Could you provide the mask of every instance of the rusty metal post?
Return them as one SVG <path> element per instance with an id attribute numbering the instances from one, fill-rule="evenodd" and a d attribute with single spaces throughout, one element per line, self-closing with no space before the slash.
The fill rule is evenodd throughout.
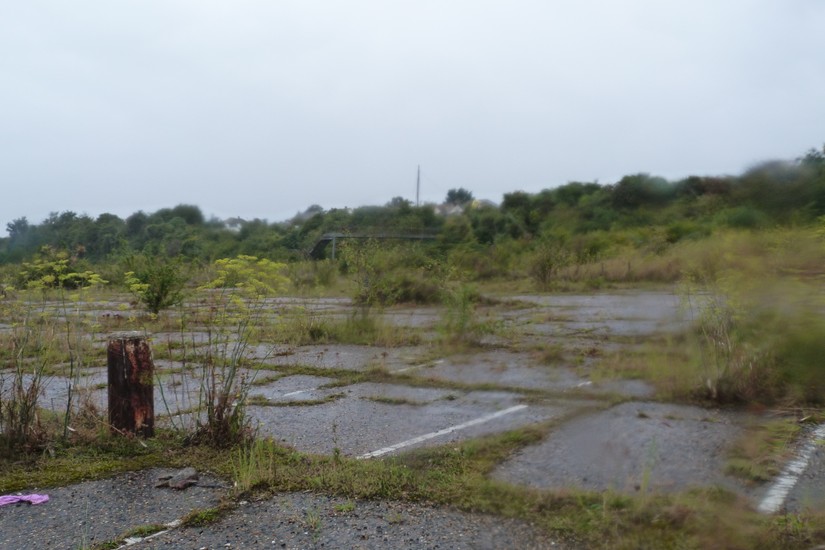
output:
<path id="1" fill-rule="evenodd" d="M 154 405 L 153 384 L 154 370 L 150 346 L 141 332 L 124 332 L 112 334 L 109 339 L 107 352 L 108 360 L 108 403 L 110 428 L 112 432 L 137 434 L 146 437 L 152 437 L 154 433 Z"/>

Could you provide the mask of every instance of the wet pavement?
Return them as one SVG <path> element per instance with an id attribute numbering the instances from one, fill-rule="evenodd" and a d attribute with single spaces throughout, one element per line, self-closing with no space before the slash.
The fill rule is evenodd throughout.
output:
<path id="1" fill-rule="evenodd" d="M 559 489 L 571 487 L 598 491 L 608 489 L 619 492 L 658 492 L 684 490 L 694 487 L 715 485 L 742 492 L 747 487 L 724 474 L 727 450 L 731 442 L 741 434 L 742 415 L 687 406 L 644 402 L 629 402 L 571 420 L 555 430 L 540 444 L 522 450 L 496 470 L 494 477 L 508 482 L 540 488 Z"/>
<path id="2" fill-rule="evenodd" d="M 241 501 L 217 522 L 187 527 L 179 524 L 190 513 L 214 508 L 225 489 L 195 485 L 181 491 L 155 487 L 158 478 L 166 470 L 146 470 L 49 490 L 50 500 L 43 504 L 0 507 L 0 548 L 12 550 L 75 549 L 99 547 L 112 548 L 159 549 L 279 548 L 294 549 L 349 548 L 357 549 L 418 548 L 484 549 L 517 548 L 526 550 L 569 547 L 526 522 L 405 502 L 352 500 L 308 493 L 281 494 L 261 501 Z M 147 532 L 137 532 L 136 528 L 153 527 Z M 203 484 L 213 484 L 215 480 L 204 478 Z"/>
<path id="3" fill-rule="evenodd" d="M 67 549 L 90 548 L 94 545 L 115 539 L 134 527 L 173 522 L 195 509 L 211 508 L 217 505 L 221 495 L 226 492 L 226 482 L 204 475 L 200 483 L 183 491 L 155 487 L 160 477 L 175 470 L 151 469 L 119 475 L 113 478 L 42 490 L 33 487 L 31 492 L 47 494 L 50 501 L 38 505 L 18 504 L 0 508 L 0 549 Z"/>
<path id="4" fill-rule="evenodd" d="M 386 447 L 462 425 L 520 405 L 522 396 L 506 392 L 461 392 L 392 386 L 381 384 L 357 384 L 351 386 L 318 390 L 305 394 L 307 401 L 338 395 L 342 396 L 325 403 L 300 406 L 300 399 L 295 406 L 255 406 L 248 409 L 261 434 L 269 435 L 301 451 L 330 454 L 336 449 L 346 456 L 358 456 Z M 568 412 L 568 403 L 560 402 L 551 406 L 526 406 L 500 416 L 440 435 L 427 438 L 424 442 L 403 446 L 407 450 L 424 444 L 441 444 L 524 426 L 531 423 L 547 421 Z"/>
<path id="5" fill-rule="evenodd" d="M 258 381 L 250 390 L 252 404 L 247 411 L 258 431 L 302 451 L 361 457 L 388 456 L 421 446 L 438 445 L 536 424 L 556 423 L 543 441 L 517 453 L 495 471 L 494 478 L 515 484 L 548 489 L 576 488 L 634 493 L 645 491 L 676 491 L 698 486 L 719 486 L 758 500 L 760 492 L 724 474 L 725 454 L 750 420 L 747 413 L 733 413 L 647 401 L 654 395 L 651 387 L 639 380 L 592 380 L 588 375 L 591 350 L 617 349 L 654 335 L 684 330 L 691 322 L 676 294 L 665 292 L 624 292 L 583 295 L 521 296 L 484 309 L 483 315 L 501 318 L 503 330 L 487 339 L 485 346 L 457 354 L 437 355 L 429 344 L 391 348 L 353 345 L 257 346 L 251 350 L 265 368 L 244 374 Z M 369 548 L 405 541 L 411 547 L 431 547 L 445 539 L 429 538 L 423 528 L 376 530 L 389 512 L 356 506 L 364 517 L 330 513 L 329 503 L 294 502 L 289 506 L 319 509 L 364 538 L 326 538 L 322 531 L 309 537 L 299 521 L 290 522 L 273 501 L 238 509 L 226 522 L 227 532 L 255 529 L 246 513 L 254 509 L 253 517 L 272 515 L 280 524 L 256 532 L 256 540 L 274 542 L 276 547 L 329 547 L 338 544 Z M 196 406 L 200 384 L 196 373 L 176 362 L 156 359 L 158 379 L 155 391 L 156 412 L 164 416 Z M 431 334 L 439 320 L 438 308 L 404 308 L 380 313 L 391 323 Z M 273 307 L 303 308 L 315 315 L 340 315 L 350 311 L 346 299 L 273 301 Z M 791 494 L 787 505 L 796 508 L 822 505 L 822 480 L 811 473 L 811 482 Z M 82 379 L 93 402 L 105 407 L 105 369 L 89 370 Z M 470 530 L 455 528 L 449 547 L 498 547 L 499 538 L 473 539 Z M 213 546 L 222 536 L 235 547 L 230 535 L 209 535 L 208 531 L 186 531 L 184 547 Z M 57 376 L 47 379 L 46 402 L 60 404 L 69 381 Z M 341 372 L 383 372 L 382 382 L 340 381 Z M 122 525 L 96 537 L 109 537 L 135 524 L 126 513 Z M 814 460 L 818 472 L 825 469 L 823 451 L 817 450 Z M 164 335 L 155 335 L 156 356 L 167 342 Z M 159 522 L 171 521 L 178 512 L 147 519 Z M 188 341 L 203 344 L 203 334 L 186 334 Z M 2 531 L 6 541 L 20 541 L 12 531 Z M 551 346 L 559 346 L 559 353 L 543 353 Z M 435 512 L 420 508 L 421 519 Z M 11 515 L 0 510 L 0 524 Z M 532 535 L 526 534 L 523 547 L 529 547 Z M 281 502 L 304 498 L 293 494 Z M 459 533 L 467 545 L 456 544 Z"/>

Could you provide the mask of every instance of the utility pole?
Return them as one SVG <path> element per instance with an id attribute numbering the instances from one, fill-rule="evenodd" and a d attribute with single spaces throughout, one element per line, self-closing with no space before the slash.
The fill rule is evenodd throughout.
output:
<path id="1" fill-rule="evenodd" d="M 419 201 L 420 193 L 420 177 L 421 173 L 420 169 L 420 165 L 418 165 L 417 175 L 416 194 L 416 207 L 420 207 L 420 199 Z"/>

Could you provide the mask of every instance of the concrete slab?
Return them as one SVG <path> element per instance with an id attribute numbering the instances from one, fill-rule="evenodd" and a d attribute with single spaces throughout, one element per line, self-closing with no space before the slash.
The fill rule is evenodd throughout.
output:
<path id="1" fill-rule="evenodd" d="M 495 413 L 522 405 L 520 395 L 506 392 L 482 392 L 458 393 L 427 392 L 430 400 L 418 402 L 412 399 L 422 397 L 421 393 L 391 386 L 386 394 L 374 384 L 359 385 L 323 390 L 323 393 L 344 392 L 346 396 L 331 402 L 307 406 L 273 407 L 252 406 L 248 411 L 262 434 L 269 435 L 302 451 L 329 454 L 337 448 L 345 455 L 356 456 L 455 427 Z M 426 444 L 440 444 L 544 421 L 569 412 L 569 405 L 560 401 L 557 405 L 524 407 L 502 416 L 431 437 L 403 448 L 411 448 Z M 364 398 L 380 395 L 398 396 L 407 393 L 411 402 L 383 402 Z"/>
<path id="2" fill-rule="evenodd" d="M 725 455 L 730 444 L 743 432 L 741 415 L 688 406 L 640 402 L 628 402 L 604 411 L 571 420 L 558 428 L 541 443 L 520 452 L 496 470 L 494 478 L 534 487 L 559 489 L 571 487 L 600 491 L 609 489 L 621 492 L 635 492 L 644 490 L 673 491 L 695 486 L 721 485 L 739 491 L 745 491 L 745 486 L 724 474 Z"/>

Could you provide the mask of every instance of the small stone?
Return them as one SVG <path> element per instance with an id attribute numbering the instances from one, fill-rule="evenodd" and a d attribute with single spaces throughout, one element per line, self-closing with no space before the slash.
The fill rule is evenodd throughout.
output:
<path id="1" fill-rule="evenodd" d="M 160 477 L 155 487 L 167 487 L 179 490 L 181 490 L 197 483 L 199 476 L 196 470 L 191 467 L 187 467 L 174 474 Z"/>

